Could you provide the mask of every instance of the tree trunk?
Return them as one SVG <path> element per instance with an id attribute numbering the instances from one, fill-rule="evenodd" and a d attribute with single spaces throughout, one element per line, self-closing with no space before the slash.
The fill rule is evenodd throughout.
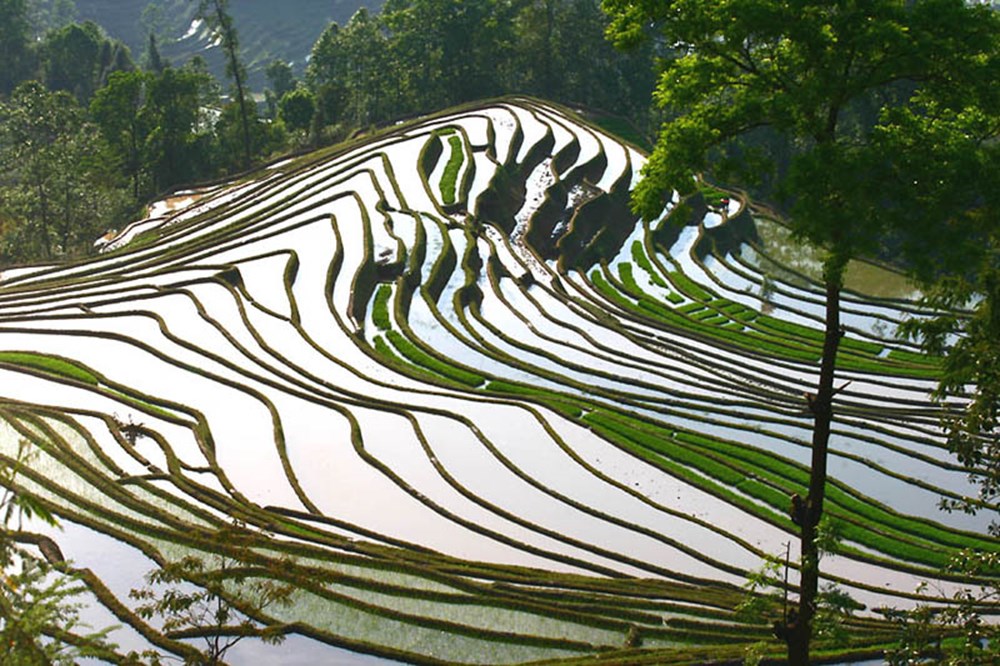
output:
<path id="1" fill-rule="evenodd" d="M 37 185 L 37 190 L 39 199 L 40 213 L 39 239 L 44 250 L 46 259 L 51 258 L 52 254 L 51 249 L 51 244 L 49 236 L 49 218 L 48 197 L 40 181 Z"/>
<path id="2" fill-rule="evenodd" d="M 788 663 L 793 666 L 807 666 L 817 602 L 819 574 L 819 554 L 816 539 L 818 526 L 822 516 L 827 477 L 827 455 L 833 413 L 834 383 L 836 359 L 842 334 L 840 324 L 840 298 L 845 260 L 834 256 L 827 263 L 825 280 L 826 300 L 825 333 L 819 380 L 815 396 L 807 396 L 807 404 L 814 417 L 809 493 L 804 503 L 792 503 L 792 518 L 800 527 L 800 591 L 798 608 L 786 620 L 788 624 L 785 638 L 788 648 Z"/>
<path id="3" fill-rule="evenodd" d="M 227 53 L 230 63 L 234 85 L 238 99 L 242 128 L 244 155 L 243 166 L 244 170 L 250 167 L 252 155 L 248 114 L 242 74 L 238 56 L 238 43 L 235 37 L 231 18 L 225 13 L 221 1 L 213 0 L 219 26 L 223 33 L 222 38 L 223 46 Z"/>
<path id="4" fill-rule="evenodd" d="M 141 164 L 139 156 L 138 134 L 139 130 L 137 124 L 135 112 L 130 123 L 129 145 L 130 149 L 129 164 L 129 169 L 131 173 L 133 196 L 133 203 L 139 203 L 140 174 Z"/>

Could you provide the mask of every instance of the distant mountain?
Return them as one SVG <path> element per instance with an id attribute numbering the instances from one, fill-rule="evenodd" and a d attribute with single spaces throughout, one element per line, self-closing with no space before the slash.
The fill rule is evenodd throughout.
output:
<path id="1" fill-rule="evenodd" d="M 379 8 L 383 0 L 232 0 L 230 7 L 238 33 L 252 88 L 259 91 L 267 84 L 263 69 L 273 60 L 279 58 L 292 63 L 297 73 L 303 72 L 311 47 L 331 20 L 344 25 L 360 7 Z M 199 52 L 205 57 L 216 76 L 223 79 L 224 65 L 220 48 L 213 46 L 211 35 L 194 19 L 197 0 L 76 0 L 79 20 L 94 20 L 112 36 L 127 43 L 138 61 L 146 47 L 148 31 L 153 30 L 158 36 L 161 54 L 175 64 L 181 64 Z"/>

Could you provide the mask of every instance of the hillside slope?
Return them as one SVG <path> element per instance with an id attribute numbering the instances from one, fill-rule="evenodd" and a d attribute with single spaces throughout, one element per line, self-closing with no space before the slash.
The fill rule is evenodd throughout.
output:
<path id="1" fill-rule="evenodd" d="M 253 614 L 256 622 L 296 634 L 281 650 L 286 658 L 339 646 L 419 664 L 520 663 L 572 659 L 587 663 L 694 663 L 740 658 L 745 645 L 761 641 L 780 654 L 769 624 L 735 614 L 747 575 L 796 538 L 787 507 L 808 480 L 810 416 L 804 394 L 815 384 L 821 341 L 822 291 L 803 274 L 776 271 L 759 220 L 735 194 L 706 191 L 691 201 L 689 223 L 640 222 L 627 204 L 646 156 L 562 108 L 521 97 L 455 109 L 395 126 L 344 146 L 281 161 L 229 185 L 178 195 L 123 231 L 99 257 L 71 264 L 10 269 L 0 274 L 0 454 L 10 461 L 23 438 L 33 443 L 21 483 L 72 527 L 54 535 L 66 557 L 109 586 L 100 603 L 134 605 L 128 594 L 151 564 L 195 557 L 229 581 L 227 592 L 240 601 L 239 576 L 279 579 L 295 587 L 294 604 Z M 846 619 L 846 649 L 871 652 L 897 631 L 871 609 L 913 604 L 912 591 L 926 579 L 931 595 L 950 595 L 958 584 L 940 569 L 959 547 L 999 548 L 985 532 L 989 517 L 941 514 L 937 502 L 974 489 L 936 440 L 939 407 L 928 400 L 937 365 L 892 336 L 892 327 L 915 310 L 910 302 L 846 296 L 837 417 L 831 450 L 827 513 L 843 541 L 822 563 L 823 577 L 865 604 L 866 613 Z M 129 648 L 186 649 L 137 618 L 116 612 L 125 627 L 113 637 Z"/>
<path id="2" fill-rule="evenodd" d="M 229 4 L 239 36 L 244 59 L 249 71 L 253 90 L 261 90 L 265 84 L 264 69 L 272 60 L 279 58 L 294 64 L 296 70 L 301 71 L 314 42 L 332 20 L 344 25 L 360 6 L 375 8 L 381 6 L 381 0 L 237 0 Z M 159 0 L 152 3 L 147 0 L 76 0 L 79 20 L 91 19 L 104 27 L 110 35 L 128 44 L 137 60 L 146 47 L 148 21 L 143 21 L 143 12 L 151 3 L 161 9 L 154 28 L 160 40 L 162 54 L 177 65 L 199 52 L 206 57 L 214 74 L 222 80 L 224 67 L 218 48 L 212 47 L 210 37 L 205 30 L 192 30 L 192 21 L 197 4 L 196 0 Z"/>

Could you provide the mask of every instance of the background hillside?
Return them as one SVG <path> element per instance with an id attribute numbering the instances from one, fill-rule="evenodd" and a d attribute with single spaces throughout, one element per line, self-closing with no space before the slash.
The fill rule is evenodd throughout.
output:
<path id="1" fill-rule="evenodd" d="M 232 3 L 230 9 L 238 29 L 243 55 L 254 91 L 265 86 L 264 67 L 277 58 L 291 63 L 297 72 L 301 73 L 312 46 L 323 30 L 332 21 L 345 24 L 360 6 L 376 9 L 382 5 L 382 0 L 239 0 Z M 213 47 L 208 33 L 193 23 L 197 2 L 185 0 L 76 0 L 78 20 L 94 20 L 113 37 L 125 41 L 137 60 L 146 48 L 147 33 L 151 30 L 156 33 L 162 55 L 179 65 L 199 52 L 208 60 L 212 73 L 222 80 L 224 67 L 220 49 Z"/>

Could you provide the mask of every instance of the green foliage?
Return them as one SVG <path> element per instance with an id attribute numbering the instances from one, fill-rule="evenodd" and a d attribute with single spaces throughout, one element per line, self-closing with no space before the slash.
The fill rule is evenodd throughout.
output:
<path id="1" fill-rule="evenodd" d="M 257 139 L 262 133 L 257 121 L 256 106 L 250 98 L 250 92 L 246 87 L 246 68 L 240 59 L 238 34 L 228 8 L 228 0 L 199 0 L 196 14 L 219 39 L 226 58 L 226 76 L 233 81 L 235 104 L 239 118 L 242 155 L 240 166 L 244 169 L 249 168 L 254 155 L 259 154 L 261 149 Z M 223 146 L 222 154 L 227 154 L 227 146 Z"/>
<path id="2" fill-rule="evenodd" d="M 262 625 L 253 619 L 273 607 L 290 605 L 295 588 L 291 584 L 278 583 L 267 570 L 256 568 L 248 563 L 252 558 L 252 534 L 237 520 L 233 525 L 220 530 L 217 536 L 218 552 L 204 557 L 186 556 L 152 571 L 146 577 L 148 586 L 130 591 L 130 597 L 139 603 L 135 613 L 146 619 L 159 618 L 165 635 L 180 638 L 202 638 L 204 645 L 204 664 L 220 664 L 231 648 L 246 637 L 255 637 L 272 644 L 282 643 L 287 629 L 280 625 Z M 281 568 L 290 567 L 291 561 L 284 561 Z"/>
<path id="3" fill-rule="evenodd" d="M 397 331 L 389 330 L 385 335 L 392 344 L 405 358 L 423 369 L 431 371 L 452 380 L 471 387 L 481 386 L 487 379 L 483 376 L 445 362 L 429 354 L 417 346 Z"/>
<path id="4" fill-rule="evenodd" d="M 211 173 L 211 145 L 213 138 L 206 133 L 208 118 L 203 114 L 206 105 L 212 102 L 214 81 L 207 72 L 194 65 L 181 68 L 167 68 L 150 82 L 144 107 L 150 129 L 145 141 L 144 160 L 151 175 L 154 191 L 162 191 L 178 184 L 191 181 Z"/>
<path id="5" fill-rule="evenodd" d="M 150 73 L 159 74 L 170 64 L 161 55 L 159 49 L 156 35 L 151 31 L 148 37 L 146 49 L 142 57 L 142 64 Z M 156 6 L 151 4 L 147 8 Z"/>
<path id="6" fill-rule="evenodd" d="M 840 546 L 843 539 L 843 527 L 841 522 L 832 518 L 828 515 L 822 518 L 816 529 L 816 540 L 818 551 L 821 556 L 829 554 L 835 554 L 840 550 Z"/>
<path id="7" fill-rule="evenodd" d="M 98 25 L 90 20 L 81 24 L 73 23 L 49 32 L 40 45 L 41 65 L 45 84 L 51 91 L 67 91 L 74 95 L 81 104 L 88 104 L 95 91 L 105 83 L 111 73 L 130 70 L 134 68 L 128 48 L 119 41 L 109 39 Z"/>
<path id="8" fill-rule="evenodd" d="M 452 135 L 447 139 L 450 147 L 450 154 L 442 174 L 440 186 L 443 203 L 446 205 L 454 204 L 456 197 L 457 176 L 465 158 L 464 149 L 461 137 Z"/>
<path id="9" fill-rule="evenodd" d="M 31 48 L 31 27 L 29 22 L 28 5 L 27 0 L 0 0 L 0 45 L 4 45 L 0 49 L 0 96 L 6 96 L 22 81 L 26 78 L 28 73 L 33 67 L 33 54 Z"/>
<path id="10" fill-rule="evenodd" d="M 237 102 L 226 104 L 222 109 L 214 128 L 215 132 L 215 139 L 218 143 L 217 155 L 218 163 L 225 171 L 232 172 L 247 168 L 254 156 L 268 155 L 281 149 L 286 144 L 282 124 L 268 122 L 258 117 L 255 108 L 250 108 L 252 101 L 246 103 L 246 125 L 244 125 L 244 106 Z"/>
<path id="11" fill-rule="evenodd" d="M 950 113 L 962 117 L 977 101 L 963 91 L 968 84 L 981 91 L 1000 58 L 1000 20 L 992 9 L 955 0 L 904 2 L 885 0 L 848 6 L 825 2 L 785 3 L 769 0 L 725 0 L 717 2 L 602 0 L 613 21 L 608 35 L 621 46 L 633 46 L 647 39 L 651 27 L 668 48 L 654 99 L 667 119 L 633 196 L 633 208 L 649 221 L 659 217 L 672 193 L 693 194 L 700 175 L 757 186 L 760 193 L 784 203 L 795 235 L 827 251 L 823 276 L 827 309 L 819 378 L 811 407 L 814 417 L 813 457 L 825 458 L 834 411 L 834 376 L 838 362 L 840 294 L 848 258 L 861 254 L 875 255 L 891 238 L 915 255 L 913 238 L 940 238 L 953 231 L 948 219 L 982 205 L 973 198 L 953 196 L 958 186 L 933 184 L 951 180 L 968 161 L 952 150 L 941 151 L 958 160 L 932 160 L 911 150 L 911 146 L 932 144 L 942 137 L 934 123 Z M 816 621 L 819 573 L 814 534 L 823 509 L 827 466 L 814 467 L 807 502 L 813 508 L 801 525 L 803 565 L 798 616 L 783 631 L 791 664 L 807 664 Z M 994 123 L 987 135 L 998 134 Z"/>
<path id="12" fill-rule="evenodd" d="M 782 595 L 779 591 L 785 587 L 784 577 L 786 564 L 776 556 L 767 555 L 759 568 L 748 573 L 747 578 L 743 585 L 744 597 L 736 607 L 736 611 L 739 616 L 747 620 L 759 623 L 766 620 L 771 621 L 777 617 L 776 612 L 781 610 Z"/>
<path id="13" fill-rule="evenodd" d="M 941 315 L 931 320 L 911 320 L 904 329 L 906 333 L 923 340 L 925 347 L 933 354 L 944 353 L 943 374 L 936 395 L 945 408 L 944 425 L 948 434 L 947 444 L 979 488 L 978 497 L 965 500 L 942 502 L 947 510 L 1000 512 L 1000 439 L 998 433 L 1000 414 L 1000 254 L 1000 235 L 984 243 L 974 243 L 968 247 L 969 272 L 953 274 L 939 280 L 928 292 L 928 303 Z M 959 309 L 971 302 L 977 303 L 972 313 L 964 313 Z M 968 401 L 967 405 L 957 406 L 947 402 L 954 397 Z M 993 522 L 992 529 L 995 534 L 1000 534 L 1000 523 Z"/>
<path id="14" fill-rule="evenodd" d="M 379 330 L 386 331 L 391 329 L 391 320 L 389 312 L 389 306 L 392 290 L 389 285 L 384 284 L 380 286 L 375 295 L 372 308 L 372 315 L 373 321 Z"/>
<path id="15" fill-rule="evenodd" d="M 84 112 L 70 95 L 64 92 L 49 92 L 36 82 L 29 82 L 17 87 L 8 102 L 0 105 L 0 219 L 8 221 L 0 229 L 0 255 L 7 261 L 81 254 L 90 250 L 93 240 L 126 209 L 126 201 L 107 159 L 108 148 L 97 128 L 86 120 Z"/>
<path id="16" fill-rule="evenodd" d="M 529 93 L 556 100 L 572 101 L 625 114 L 642 126 L 648 125 L 647 100 L 652 87 L 652 48 L 633 54 L 616 53 L 602 37 L 608 21 L 595 3 L 572 0 L 514 3 L 497 0 L 388 0 L 377 14 L 362 7 L 345 25 L 331 25 L 314 45 L 306 75 L 307 83 L 319 99 L 323 86 L 342 86 L 344 106 L 339 112 L 327 114 L 326 123 L 346 117 L 354 125 L 363 127 L 400 116 L 436 110 L 460 103 L 508 93 Z"/>
<path id="17" fill-rule="evenodd" d="M 883 614 L 897 624 L 899 630 L 897 643 L 885 652 L 886 663 L 896 666 L 931 662 L 948 666 L 985 666 L 1000 663 L 1000 630 L 995 623 L 983 617 L 983 611 L 1000 601 L 1000 587 L 994 579 L 988 583 L 982 584 L 977 588 L 963 588 L 955 592 L 946 606 L 922 604 L 909 611 L 882 609 Z M 949 570 L 970 577 L 978 577 L 985 573 L 994 572 L 1000 567 L 1000 554 L 965 550 L 957 555 L 949 565 Z"/>
<path id="18" fill-rule="evenodd" d="M 288 63 L 280 59 L 275 59 L 265 68 L 265 74 L 273 92 L 278 100 L 280 98 L 296 89 L 297 83 L 291 67 Z"/>
<path id="19" fill-rule="evenodd" d="M 28 3 L 31 26 L 36 37 L 42 37 L 52 31 L 61 29 L 76 21 L 78 17 L 78 13 L 75 0 L 32 0 Z"/>
<path id="20" fill-rule="evenodd" d="M 1000 506 L 1000 445 L 997 433 L 1000 396 L 1000 241 L 996 221 L 997 192 L 1000 176 L 997 172 L 997 106 L 993 90 L 970 81 L 965 92 L 966 107 L 959 111 L 944 109 L 937 103 L 928 103 L 935 117 L 927 118 L 906 110 L 896 113 L 880 138 L 902 151 L 909 161 L 920 166 L 920 159 L 942 163 L 954 170 L 948 178 L 921 181 L 921 196 L 933 202 L 943 195 L 966 204 L 966 211 L 950 215 L 951 237 L 918 239 L 927 248 L 925 261 L 917 264 L 917 271 L 924 279 L 927 303 L 939 316 L 928 320 L 910 320 L 903 332 L 922 341 L 927 352 L 944 355 L 943 372 L 936 396 L 944 405 L 948 446 L 979 486 L 978 498 L 942 500 L 942 508 L 973 513 L 985 510 L 996 516 Z M 924 604 L 909 612 L 885 611 L 899 626 L 899 643 L 885 654 L 889 664 L 910 664 L 926 659 L 951 666 L 1000 663 L 1000 636 L 995 621 L 984 616 L 1000 601 L 1000 589 L 994 576 L 978 586 L 959 589 L 945 608 Z M 963 551 L 951 563 L 948 570 L 981 580 L 982 574 L 995 575 L 1000 563 L 1000 555 L 995 551 Z M 952 266 L 941 259 L 940 244 L 954 245 L 961 260 Z M 990 524 L 994 537 L 1000 532 L 1000 522 Z M 997 68 L 998 57 L 981 63 Z M 931 143 L 917 142 L 929 133 L 934 138 Z M 962 401 L 958 407 L 948 401 L 956 397 Z"/>
<path id="21" fill-rule="evenodd" d="M 111 74 L 106 85 L 97 91 L 90 104 L 90 115 L 99 127 L 123 175 L 131 180 L 134 199 L 137 203 L 148 190 L 149 166 L 147 162 L 147 142 L 153 129 L 153 119 L 147 96 L 154 76 L 138 71 L 128 72 L 115 72 Z"/>
<path id="22" fill-rule="evenodd" d="M 0 352 L 0 362 L 27 367 L 69 378 L 91 385 L 96 386 L 100 380 L 89 370 L 74 362 L 66 359 L 29 352 Z"/>
<path id="23" fill-rule="evenodd" d="M 925 662 L 930 663 L 939 663 L 942 656 L 941 647 L 944 632 L 942 627 L 936 622 L 937 610 L 928 605 L 921 604 L 910 611 L 901 611 L 893 609 L 882 609 L 883 614 L 898 626 L 898 639 L 895 644 L 885 650 L 884 656 L 885 662 L 891 666 L 908 666 Z"/>
<path id="24" fill-rule="evenodd" d="M 787 624 L 797 611 L 789 605 L 787 589 L 789 562 L 768 554 L 759 568 L 750 572 L 744 585 L 744 598 L 736 607 L 737 614 L 748 622 L 772 624 L 779 627 Z M 817 597 L 818 607 L 814 627 L 815 637 L 828 646 L 845 646 L 850 636 L 846 625 L 854 613 L 866 609 L 835 584 L 825 584 Z M 759 663 L 760 654 L 767 648 L 767 643 L 749 646 L 745 663 Z"/>
<path id="25" fill-rule="evenodd" d="M 311 127 L 313 118 L 316 111 L 316 104 L 314 94 L 307 89 L 302 87 L 286 92 L 279 100 L 279 116 L 284 122 L 287 128 L 292 131 L 306 131 Z"/>
<path id="26" fill-rule="evenodd" d="M 84 628 L 79 619 L 80 602 L 76 599 L 87 589 L 74 575 L 58 571 L 28 548 L 19 544 L 17 540 L 22 520 L 34 518 L 55 526 L 56 520 L 46 506 L 20 487 L 18 476 L 36 455 L 28 441 L 20 439 L 17 455 L 13 460 L 0 460 L 0 613 L 0 663 L 30 666 L 54 664 L 64 666 L 71 666 L 87 656 L 107 657 L 115 649 L 106 640 L 106 631 L 78 634 Z"/>

